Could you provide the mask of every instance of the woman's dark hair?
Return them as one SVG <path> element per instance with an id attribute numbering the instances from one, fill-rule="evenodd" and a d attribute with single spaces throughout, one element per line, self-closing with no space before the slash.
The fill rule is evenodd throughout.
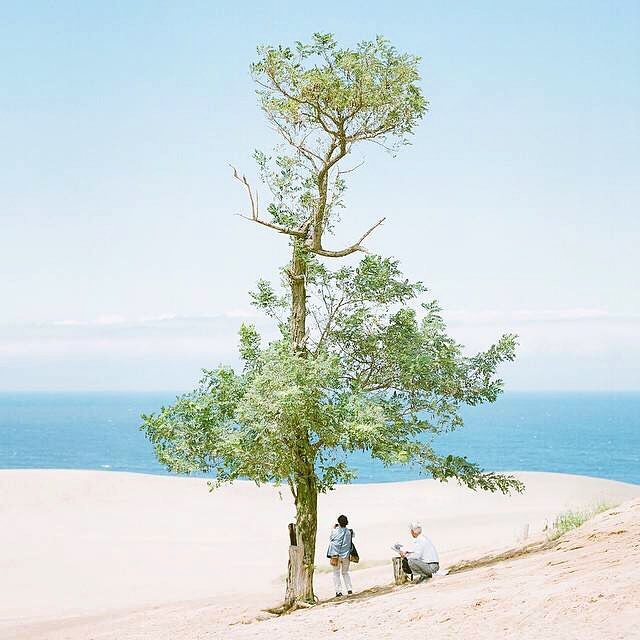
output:
<path id="1" fill-rule="evenodd" d="M 348 523 L 348 518 L 344 515 L 340 515 L 337 520 L 339 525 L 342 527 L 345 527 Z"/>

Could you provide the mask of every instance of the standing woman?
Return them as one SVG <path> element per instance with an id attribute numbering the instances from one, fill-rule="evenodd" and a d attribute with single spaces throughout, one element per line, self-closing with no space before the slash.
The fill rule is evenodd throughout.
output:
<path id="1" fill-rule="evenodd" d="M 352 548 L 352 540 L 355 535 L 352 529 L 347 528 L 348 520 L 345 515 L 340 515 L 334 528 L 331 532 L 327 554 L 333 568 L 333 575 L 336 597 L 342 597 L 341 575 L 348 595 L 352 595 L 352 585 L 349 573 L 351 548 Z"/>

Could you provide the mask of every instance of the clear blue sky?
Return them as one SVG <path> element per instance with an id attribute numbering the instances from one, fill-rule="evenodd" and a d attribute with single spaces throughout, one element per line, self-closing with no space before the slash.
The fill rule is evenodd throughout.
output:
<path id="1" fill-rule="evenodd" d="M 336 245 L 384 214 L 389 221 L 368 244 L 377 252 L 398 257 L 409 276 L 424 280 L 444 306 L 453 333 L 471 349 L 487 346 L 500 332 L 515 331 L 521 336 L 520 359 L 504 373 L 510 389 L 638 389 L 640 351 L 639 222 L 640 5 L 636 2 L 253 2 L 43 2 L 3 3 L 0 11 L 0 389 L 189 389 L 201 368 L 233 360 L 236 325 L 251 312 L 246 293 L 258 277 L 271 277 L 283 260 L 284 240 L 233 216 L 246 204 L 226 165 L 231 161 L 252 176 L 251 152 L 274 141 L 257 107 L 248 70 L 258 43 L 288 43 L 327 30 L 347 45 L 382 33 L 401 49 L 422 55 L 423 87 L 432 109 L 417 131 L 413 145 L 394 159 L 371 147 L 361 152 L 366 162 L 354 178 Z"/>

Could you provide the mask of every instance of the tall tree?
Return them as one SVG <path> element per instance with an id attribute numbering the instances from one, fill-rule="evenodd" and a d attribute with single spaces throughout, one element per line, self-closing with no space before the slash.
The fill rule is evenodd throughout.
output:
<path id="1" fill-rule="evenodd" d="M 433 435 L 460 426 L 459 406 L 495 400 L 503 383 L 495 376 L 498 364 L 514 358 L 515 337 L 507 334 L 485 352 L 468 357 L 446 331 L 436 302 L 425 300 L 426 288 L 403 278 L 396 261 L 367 254 L 357 265 L 330 270 L 328 261 L 366 251 L 362 243 L 385 219 L 378 220 L 350 245 L 332 250 L 324 245 L 342 210 L 346 174 L 355 168 L 342 166 L 355 145 L 373 142 L 395 152 L 401 148 L 428 106 L 418 86 L 417 57 L 399 53 L 382 37 L 347 50 L 339 48 L 331 35 L 315 34 L 311 43 L 287 47 L 262 47 L 252 71 L 263 111 L 284 142 L 273 155 L 255 152 L 262 180 L 273 197 L 262 214 L 256 190 L 234 168 L 234 176 L 244 184 L 250 204 L 249 220 L 288 237 L 292 257 L 282 271 L 282 290 L 260 280 L 252 302 L 279 323 L 281 337 L 264 347 L 254 327 L 243 325 L 240 332 L 241 373 L 225 367 L 205 372 L 199 388 L 158 413 L 143 417 L 143 426 L 161 462 L 174 472 L 215 471 L 214 486 L 240 478 L 289 484 L 295 503 L 298 555 L 291 557 L 285 605 L 314 601 L 313 583 L 318 494 L 355 477 L 346 457 L 355 450 L 365 450 L 385 464 L 412 464 L 440 480 L 455 478 L 470 487 L 504 492 L 523 488 L 515 478 L 485 471 L 462 457 L 437 455 L 432 446 Z"/>

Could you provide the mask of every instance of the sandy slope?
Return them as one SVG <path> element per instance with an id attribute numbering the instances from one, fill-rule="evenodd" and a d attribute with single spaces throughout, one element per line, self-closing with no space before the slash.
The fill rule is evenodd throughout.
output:
<path id="1" fill-rule="evenodd" d="M 635 500 L 600 516 L 560 539 L 556 548 L 484 568 L 435 579 L 429 584 L 394 589 L 390 594 L 347 603 L 339 606 L 323 605 L 315 609 L 269 621 L 217 630 L 215 634 L 194 636 L 242 639 L 269 637 L 273 640 L 300 638 L 334 638 L 339 630 L 361 638 L 421 640 L 431 636 L 439 638 L 486 638 L 551 639 L 610 639 L 631 640 L 640 636 L 640 500 Z"/>
<path id="2" fill-rule="evenodd" d="M 470 611 L 479 625 L 515 625 L 531 607 L 535 621 L 562 600 L 569 613 L 584 600 L 569 605 L 569 586 L 590 591 L 587 597 L 615 603 L 616 620 L 625 621 L 624 578 L 615 572 L 627 566 L 606 563 L 634 552 L 627 535 L 609 536 L 592 544 L 617 544 L 615 553 L 594 550 L 571 551 L 576 576 L 569 575 L 561 565 L 541 564 L 543 555 L 569 553 L 560 549 L 495 567 L 437 579 L 431 584 L 362 601 L 318 608 L 290 618 L 247 625 L 231 624 L 253 619 L 261 606 L 278 601 L 287 546 L 286 525 L 293 513 L 288 493 L 244 483 L 209 494 L 203 480 L 78 471 L 0 471 L 0 638 L 135 639 L 252 637 L 263 634 L 291 638 L 300 625 L 315 638 L 335 627 L 352 629 L 366 622 L 370 632 L 359 637 L 385 637 L 388 617 L 391 630 L 412 615 L 417 637 L 423 637 L 427 621 L 439 620 L 442 633 L 465 624 Z M 320 499 L 321 541 L 338 512 L 346 512 L 357 530 L 360 553 L 369 566 L 354 573 L 356 590 L 390 582 L 389 543 L 405 538 L 406 521 L 421 517 L 442 555 L 443 564 L 516 543 L 527 524 L 533 537 L 561 510 L 605 500 L 621 501 L 640 496 L 640 486 L 555 474 L 519 473 L 529 489 L 523 496 L 508 497 L 472 492 L 453 484 L 443 485 L 431 481 L 341 487 Z M 316 582 L 321 599 L 331 596 L 331 576 L 321 572 Z M 323 564 L 324 542 L 319 542 L 318 561 Z M 597 615 L 599 604 L 583 605 Z M 605 576 L 605 591 L 595 583 Z"/>

